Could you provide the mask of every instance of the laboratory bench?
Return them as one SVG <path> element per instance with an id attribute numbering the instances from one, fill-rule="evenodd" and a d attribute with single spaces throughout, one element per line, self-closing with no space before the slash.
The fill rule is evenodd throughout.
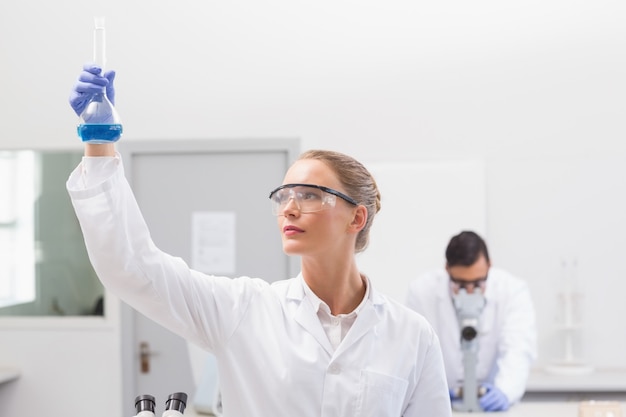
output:
<path id="1" fill-rule="evenodd" d="M 575 374 L 562 374 L 552 373 L 544 369 L 531 369 L 526 390 L 527 393 L 571 392 L 592 393 L 598 392 L 613 393 L 622 393 L 626 394 L 626 369 L 620 368 L 608 368 L 604 369 L 600 368 L 589 373 Z"/>
<path id="2" fill-rule="evenodd" d="M 579 417 L 580 413 L 579 409 L 580 405 L 580 401 L 550 402 L 535 402 L 523 401 L 515 405 L 505 412 L 492 413 L 476 412 L 453 412 L 453 417 L 457 417 L 484 416 L 488 415 L 494 417 L 502 416 L 511 417 Z M 620 409 L 620 414 L 612 413 L 613 417 L 621 417 L 626 409 L 626 402 L 622 402 L 617 404 Z M 599 417 L 607 417 L 612 414 L 600 413 L 587 414 L 590 415 L 596 415 Z"/>

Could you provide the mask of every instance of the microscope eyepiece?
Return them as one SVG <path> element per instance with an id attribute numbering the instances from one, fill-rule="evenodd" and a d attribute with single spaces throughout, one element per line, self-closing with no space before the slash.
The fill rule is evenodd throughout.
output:
<path id="1" fill-rule="evenodd" d="M 461 336 L 463 340 L 468 341 L 475 339 L 478 333 L 475 327 L 471 326 L 465 326 L 461 331 Z"/>

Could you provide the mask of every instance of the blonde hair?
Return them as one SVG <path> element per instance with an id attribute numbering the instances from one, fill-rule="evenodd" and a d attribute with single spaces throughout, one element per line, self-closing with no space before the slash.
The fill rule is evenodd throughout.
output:
<path id="1" fill-rule="evenodd" d="M 355 159 L 349 156 L 338 152 L 325 150 L 309 150 L 304 152 L 299 156 L 298 160 L 309 159 L 319 160 L 329 166 L 337 176 L 342 185 L 345 189 L 347 195 L 351 197 L 361 205 L 365 206 L 367 210 L 367 220 L 365 225 L 358 235 L 355 244 L 355 250 L 357 253 L 365 250 L 369 242 L 369 233 L 375 214 L 381 209 L 381 196 L 377 185 L 373 177 L 367 169 L 359 162 Z"/>

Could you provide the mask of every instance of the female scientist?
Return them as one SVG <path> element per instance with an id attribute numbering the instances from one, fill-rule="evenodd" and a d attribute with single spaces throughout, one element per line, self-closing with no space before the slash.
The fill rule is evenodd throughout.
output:
<path id="1" fill-rule="evenodd" d="M 113 144 L 85 144 L 85 158 L 68 178 L 67 187 L 83 232 L 91 262 L 106 288 L 143 314 L 173 332 L 214 354 L 218 363 L 220 386 L 224 414 L 230 416 L 341 417 L 450 416 L 451 410 L 441 350 L 437 336 L 423 317 L 376 291 L 367 277 L 358 270 L 354 255 L 365 249 L 374 215 L 380 209 L 380 196 L 374 179 L 360 163 L 348 156 L 332 151 L 307 151 L 286 172 L 283 183 L 269 194 L 285 254 L 301 256 L 301 272 L 297 277 L 272 283 L 257 278 L 209 276 L 191 269 L 179 258 L 163 252 L 155 246 L 124 173 L 121 159 Z M 113 74 L 102 77 L 98 67 L 86 65 L 69 100 L 78 115 L 94 92 L 113 89 Z"/>

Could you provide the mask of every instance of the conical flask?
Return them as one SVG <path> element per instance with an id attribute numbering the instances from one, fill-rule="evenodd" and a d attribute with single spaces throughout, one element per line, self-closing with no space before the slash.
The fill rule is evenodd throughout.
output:
<path id="1" fill-rule="evenodd" d="M 123 130 L 120 118 L 115 108 L 108 98 L 105 89 L 100 93 L 95 94 L 79 117 L 79 123 L 77 129 L 78 135 L 83 142 L 97 144 L 113 143 L 120 139 Z M 104 17 L 95 17 L 94 40 L 94 61 L 101 69 L 101 75 L 103 75 L 106 61 L 105 52 L 105 43 L 106 37 L 104 21 Z"/>

